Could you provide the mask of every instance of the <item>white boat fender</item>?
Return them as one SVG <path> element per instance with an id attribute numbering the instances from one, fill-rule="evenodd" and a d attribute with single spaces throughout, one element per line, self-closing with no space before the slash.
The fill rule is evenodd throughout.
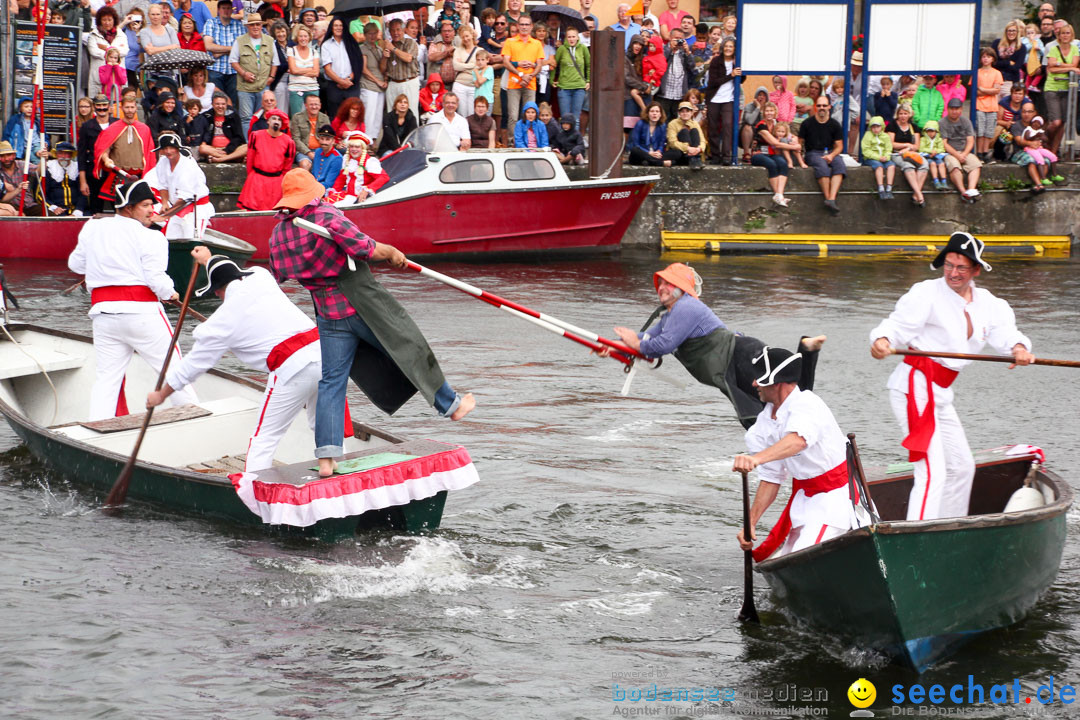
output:
<path id="1" fill-rule="evenodd" d="M 1041 491 L 1033 487 L 1022 487 L 1013 493 L 1008 502 L 1004 510 L 1005 513 L 1022 511 L 1034 509 L 1046 505 L 1045 500 Z"/>

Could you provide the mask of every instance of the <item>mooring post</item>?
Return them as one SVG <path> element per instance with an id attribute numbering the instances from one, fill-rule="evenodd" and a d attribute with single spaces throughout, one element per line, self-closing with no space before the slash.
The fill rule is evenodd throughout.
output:
<path id="1" fill-rule="evenodd" d="M 624 61 L 625 53 L 624 31 L 598 30 L 592 32 L 590 50 L 592 65 L 590 79 L 590 112 L 588 132 L 589 138 L 589 175 L 595 177 L 603 174 L 611 168 L 609 177 L 621 177 L 623 138 L 622 122 L 625 87 Z"/>

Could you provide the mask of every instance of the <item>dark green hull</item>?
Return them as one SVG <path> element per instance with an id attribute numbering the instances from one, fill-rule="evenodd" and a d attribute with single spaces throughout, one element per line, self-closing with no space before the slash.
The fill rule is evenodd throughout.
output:
<path id="1" fill-rule="evenodd" d="M 778 597 L 798 617 L 815 626 L 841 636 L 861 647 L 879 648 L 919 672 L 947 656 L 975 634 L 1019 622 L 1056 578 L 1065 542 L 1067 509 L 1071 503 L 1071 489 L 1059 477 L 1043 470 L 1039 478 L 1056 489 L 1056 502 L 1023 512 L 994 513 L 922 522 L 893 521 L 856 530 L 811 548 L 762 563 L 759 568 Z M 995 494 L 1007 496 L 1021 484 L 1030 460 L 998 464 L 983 474 Z"/>
<path id="2" fill-rule="evenodd" d="M 169 258 L 167 271 L 177 289 L 182 293 L 188 282 L 195 261 L 190 252 L 198 245 L 206 245 L 214 255 L 224 255 L 234 260 L 240 267 L 244 267 L 256 250 L 255 246 L 242 240 L 209 229 L 204 238 L 199 241 L 176 239 L 169 240 Z M 206 270 L 200 267 L 195 288 L 204 286 L 206 282 Z"/>

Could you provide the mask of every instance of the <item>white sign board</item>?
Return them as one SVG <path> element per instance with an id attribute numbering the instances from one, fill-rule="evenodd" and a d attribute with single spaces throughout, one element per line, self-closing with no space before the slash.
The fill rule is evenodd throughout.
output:
<path id="1" fill-rule="evenodd" d="M 870 4 L 870 27 L 866 68 L 867 73 L 905 72 L 913 74 L 932 73 L 969 72 L 972 66 L 976 8 L 974 3 Z"/>
<path id="2" fill-rule="evenodd" d="M 848 4 L 787 4 L 755 3 L 751 0 L 742 5 L 742 25 L 740 29 L 741 67 L 745 73 L 787 73 L 792 72 L 838 74 L 846 71 L 845 49 L 848 32 Z"/>

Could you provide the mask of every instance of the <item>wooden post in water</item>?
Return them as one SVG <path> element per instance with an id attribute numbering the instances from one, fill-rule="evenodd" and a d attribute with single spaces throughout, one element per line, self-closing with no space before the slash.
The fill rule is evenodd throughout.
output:
<path id="1" fill-rule="evenodd" d="M 589 96 L 590 102 L 588 164 L 590 176 L 599 176 L 611 169 L 609 177 L 621 177 L 621 158 L 623 143 L 622 121 L 625 86 L 624 59 L 625 35 L 623 31 L 597 30 L 591 33 L 590 51 L 592 63 Z"/>

